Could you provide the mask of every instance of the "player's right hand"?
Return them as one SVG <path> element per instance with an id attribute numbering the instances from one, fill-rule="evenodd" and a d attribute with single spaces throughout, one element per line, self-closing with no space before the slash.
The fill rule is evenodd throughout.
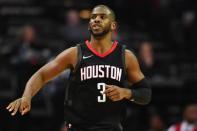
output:
<path id="1" fill-rule="evenodd" d="M 31 107 L 31 98 L 26 97 L 22 97 L 18 99 L 17 99 L 9 104 L 6 109 L 10 112 L 13 117 L 17 112 L 18 110 L 21 114 L 22 115 L 23 115 L 30 111 Z"/>

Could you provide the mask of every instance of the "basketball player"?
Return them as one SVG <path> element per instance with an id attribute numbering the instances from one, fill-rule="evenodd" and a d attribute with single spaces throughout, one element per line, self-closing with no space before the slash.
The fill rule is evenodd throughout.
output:
<path id="1" fill-rule="evenodd" d="M 132 101 L 143 105 L 148 104 L 151 98 L 151 90 L 148 83 L 140 69 L 137 59 L 131 51 L 125 50 L 124 46 L 116 41 L 112 41 L 112 32 L 116 29 L 117 25 L 114 12 L 108 7 L 104 5 L 98 5 L 93 9 L 89 23 L 89 29 L 91 33 L 90 41 L 86 41 L 82 44 L 78 44 L 77 46 L 67 49 L 61 53 L 53 60 L 37 71 L 27 82 L 23 96 L 9 104 L 7 108 L 11 113 L 11 115 L 15 115 L 18 110 L 23 115 L 30 111 L 31 107 L 31 99 L 46 83 L 67 69 L 71 69 L 72 71 L 66 91 L 65 100 L 65 120 L 70 126 L 68 130 L 71 131 L 122 131 L 121 124 L 120 124 L 125 114 L 125 110 L 127 101 Z M 129 81 L 133 86 L 126 86 L 125 81 Z"/>

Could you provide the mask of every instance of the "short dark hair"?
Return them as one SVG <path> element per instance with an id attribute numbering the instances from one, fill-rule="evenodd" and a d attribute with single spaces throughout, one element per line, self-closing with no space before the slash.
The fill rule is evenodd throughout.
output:
<path id="1" fill-rule="evenodd" d="M 98 5 L 93 8 L 96 8 L 98 7 L 105 8 L 110 11 L 110 14 L 112 18 L 112 20 L 115 20 L 116 18 L 114 11 L 109 7 L 105 5 Z"/>

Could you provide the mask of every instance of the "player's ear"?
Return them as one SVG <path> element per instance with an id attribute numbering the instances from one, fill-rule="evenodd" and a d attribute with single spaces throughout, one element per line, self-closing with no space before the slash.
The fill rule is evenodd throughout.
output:
<path id="1" fill-rule="evenodd" d="M 117 26 L 117 22 L 113 21 L 111 25 L 111 30 L 116 30 Z"/>

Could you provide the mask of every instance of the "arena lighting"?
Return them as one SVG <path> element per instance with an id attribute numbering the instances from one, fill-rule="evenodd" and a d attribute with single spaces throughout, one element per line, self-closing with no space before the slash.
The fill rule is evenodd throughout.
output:
<path id="1" fill-rule="evenodd" d="M 87 9 L 83 9 L 85 10 L 81 10 L 79 13 L 80 18 L 85 19 L 89 19 L 90 17 L 90 15 L 91 11 Z"/>

